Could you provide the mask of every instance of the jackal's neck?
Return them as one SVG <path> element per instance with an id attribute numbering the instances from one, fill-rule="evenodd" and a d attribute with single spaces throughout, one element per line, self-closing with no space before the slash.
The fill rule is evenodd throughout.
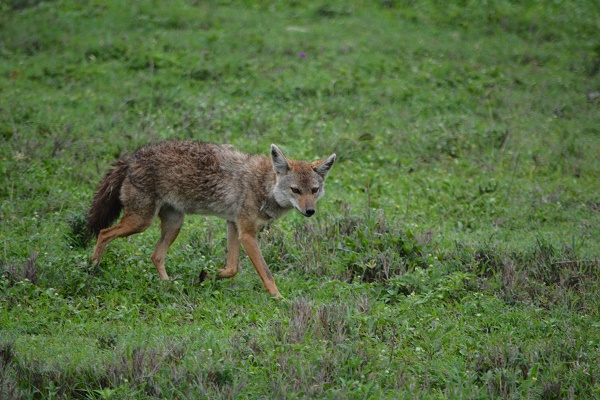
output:
<path id="1" fill-rule="evenodd" d="M 272 162 L 269 158 L 265 157 L 261 161 L 260 175 L 260 179 L 263 183 L 262 188 L 264 190 L 259 209 L 262 214 L 269 219 L 275 219 L 279 218 L 291 210 L 293 207 L 289 205 L 282 204 L 276 200 L 277 180 L 276 174 L 273 170 Z"/>

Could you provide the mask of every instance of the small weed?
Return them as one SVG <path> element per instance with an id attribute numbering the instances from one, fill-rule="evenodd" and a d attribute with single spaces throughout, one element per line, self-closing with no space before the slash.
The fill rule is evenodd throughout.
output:
<path id="1" fill-rule="evenodd" d="M 75 249 L 86 249 L 91 241 L 91 238 L 87 228 L 87 219 L 83 214 L 77 214 L 72 216 L 68 219 L 69 231 L 66 235 L 66 239 L 69 247 Z"/>
<path id="2" fill-rule="evenodd" d="M 290 320 L 288 330 L 286 337 L 286 341 L 290 343 L 302 343 L 304 338 L 313 319 L 313 309 L 314 305 L 304 299 L 300 299 L 293 302 L 290 307 Z"/>
<path id="3" fill-rule="evenodd" d="M 14 348 L 14 342 L 10 341 L 2 341 L 0 344 L 0 397 L 7 399 L 17 399 L 17 383 L 14 377 L 14 369 L 13 364 L 16 356 Z"/>
<path id="4" fill-rule="evenodd" d="M 38 273 L 36 263 L 39 254 L 35 251 L 28 260 L 20 265 L 10 263 L 4 264 L 2 273 L 6 278 L 9 287 L 13 286 L 17 283 L 25 280 L 36 286 L 38 282 Z"/>
<path id="5" fill-rule="evenodd" d="M 384 282 L 395 276 L 404 274 L 418 267 L 423 268 L 429 267 L 435 247 L 431 242 L 431 235 L 427 234 L 419 239 L 410 231 L 401 229 L 398 224 L 393 221 L 388 221 L 383 213 L 372 219 L 367 218 L 360 220 L 360 229 L 353 229 L 340 228 L 340 231 L 347 231 L 346 235 L 339 235 L 340 262 L 347 267 L 349 281 L 356 279 L 361 282 Z"/>
<path id="6" fill-rule="evenodd" d="M 317 318 L 316 337 L 330 342 L 335 346 L 341 344 L 347 337 L 348 323 L 348 314 L 349 310 L 345 307 L 332 304 L 320 306 L 317 311 Z"/>
<path id="7" fill-rule="evenodd" d="M 115 334 L 106 334 L 108 335 L 103 335 L 98 337 L 97 342 L 98 340 L 98 347 L 101 349 L 115 349 L 116 347 L 118 336 Z"/>

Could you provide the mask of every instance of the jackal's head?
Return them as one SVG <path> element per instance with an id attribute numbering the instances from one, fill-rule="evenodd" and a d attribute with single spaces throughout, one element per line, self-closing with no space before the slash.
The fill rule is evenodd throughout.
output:
<path id="1" fill-rule="evenodd" d="M 293 207 L 306 217 L 310 217 L 316 213 L 316 201 L 324 195 L 324 182 L 325 178 L 335 162 L 336 156 L 334 153 L 326 159 L 313 162 L 297 161 L 291 160 L 286 157 L 276 145 L 271 144 L 271 156 L 273 165 L 273 169 L 276 174 L 276 184 L 274 190 L 275 199 L 279 206 L 286 208 Z"/>

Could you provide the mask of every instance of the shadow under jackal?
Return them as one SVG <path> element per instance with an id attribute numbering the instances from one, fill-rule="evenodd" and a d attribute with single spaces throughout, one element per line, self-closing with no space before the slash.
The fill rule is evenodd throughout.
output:
<path id="1" fill-rule="evenodd" d="M 277 146 L 271 144 L 271 156 L 243 154 L 230 146 L 192 141 L 167 141 L 143 146 L 130 156 L 118 160 L 100 183 L 88 216 L 88 230 L 98 238 L 91 262 L 99 263 L 105 247 L 114 239 L 142 232 L 148 228 L 156 215 L 161 219 L 161 235 L 151 258 L 161 279 L 168 279 L 164 264 L 167 251 L 178 235 L 186 214 L 199 214 L 216 216 L 227 220 L 227 259 L 225 267 L 219 270 L 218 278 L 230 278 L 237 274 L 240 244 L 249 256 L 268 293 L 277 297 L 281 296 L 259 248 L 256 238 L 259 229 L 270 221 L 280 217 L 294 208 L 308 218 L 316 213 L 316 201 L 324 195 L 324 180 L 337 158 L 334 153 L 326 159 L 313 162 L 288 160 Z M 111 226 L 123 211 L 123 216 L 116 225 Z"/>

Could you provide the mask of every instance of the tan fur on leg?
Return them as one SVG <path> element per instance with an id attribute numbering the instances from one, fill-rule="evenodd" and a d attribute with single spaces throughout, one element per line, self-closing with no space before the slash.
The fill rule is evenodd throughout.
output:
<path id="1" fill-rule="evenodd" d="M 179 233 L 184 220 L 184 213 L 178 211 L 170 207 L 163 207 L 160 211 L 158 215 L 161 221 L 161 236 L 151 257 L 159 276 L 159 279 L 164 280 L 169 279 L 164 264 L 167 252 L 170 246 L 175 240 Z"/>
<path id="2" fill-rule="evenodd" d="M 227 224 L 227 249 L 228 253 L 227 258 L 227 262 L 225 267 L 219 271 L 218 278 L 230 278 L 236 275 L 238 271 L 240 248 L 239 235 L 237 227 L 235 223 L 228 221 Z"/>
<path id="3" fill-rule="evenodd" d="M 150 225 L 152 221 L 152 217 L 147 217 L 137 214 L 133 214 L 129 215 L 125 215 L 117 225 L 104 229 L 99 232 L 97 244 L 93 255 L 91 259 L 91 262 L 99 263 L 101 259 L 104 248 L 112 241 L 117 238 L 129 236 L 133 234 L 145 231 Z"/>

